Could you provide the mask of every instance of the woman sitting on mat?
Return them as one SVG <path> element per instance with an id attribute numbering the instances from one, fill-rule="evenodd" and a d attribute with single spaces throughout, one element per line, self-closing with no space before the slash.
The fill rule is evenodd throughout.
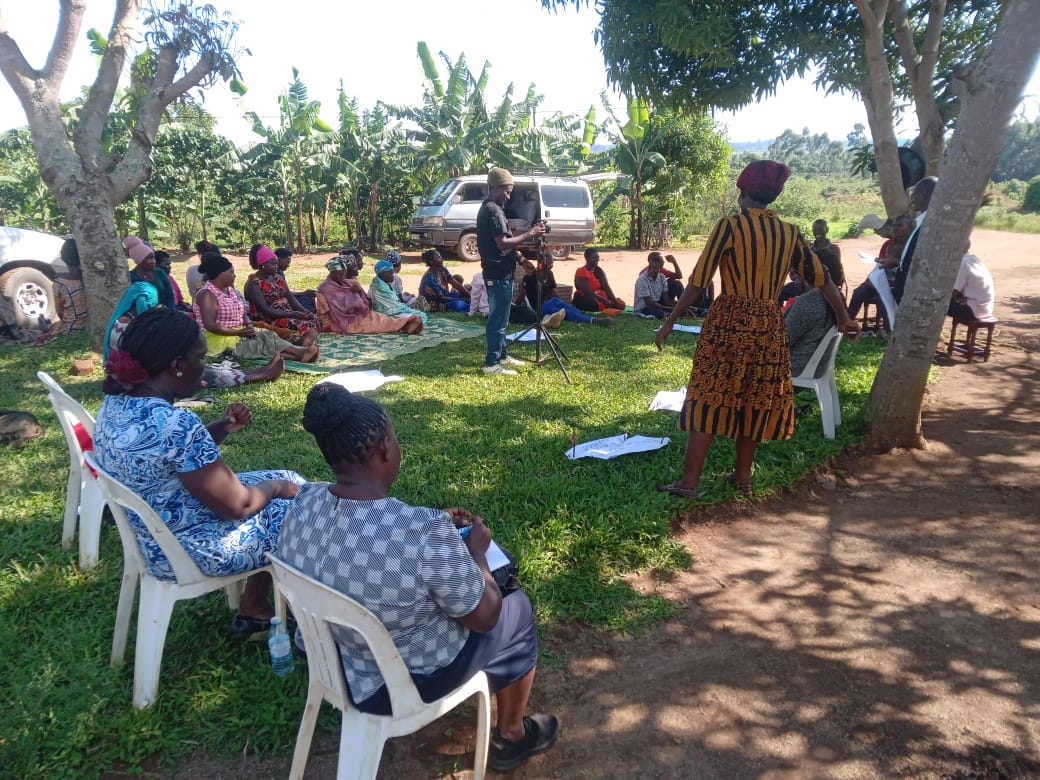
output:
<path id="1" fill-rule="evenodd" d="M 141 281 L 151 283 L 157 290 L 159 305 L 171 308 L 175 307 L 175 299 L 172 285 L 165 271 L 157 267 L 155 255 L 152 247 L 136 236 L 131 236 L 124 237 L 123 244 L 129 256 L 135 264 L 135 268 L 130 272 L 130 282 L 136 282 Z"/>
<path id="2" fill-rule="evenodd" d="M 316 305 L 323 331 L 341 334 L 372 334 L 401 332 L 411 335 L 421 333 L 425 324 L 419 312 L 400 318 L 386 315 L 372 310 L 369 300 L 357 279 L 359 269 L 355 258 L 350 255 L 340 255 L 327 262 L 328 276 L 317 288 Z"/>
<path id="3" fill-rule="evenodd" d="M 266 566 L 265 554 L 277 548 L 280 527 L 289 503 L 305 480 L 293 471 L 259 471 L 235 475 L 222 459 L 217 444 L 252 421 L 250 411 L 243 403 L 232 403 L 223 416 L 206 426 L 193 412 L 173 406 L 175 400 L 192 396 L 199 388 L 205 365 L 206 344 L 195 321 L 181 312 L 161 307 L 146 311 L 131 322 L 105 364 L 105 395 L 94 428 L 94 448 L 99 465 L 151 505 L 202 572 L 208 576 L 227 576 Z M 231 628 L 232 637 L 244 637 L 267 630 L 274 611 L 268 600 L 272 580 L 266 572 L 249 577 Z M 173 572 L 164 554 L 136 516 L 129 512 L 148 571 L 161 580 L 173 580 Z"/>
<path id="4" fill-rule="evenodd" d="M 283 523 L 278 555 L 290 565 L 362 604 L 384 622 L 424 701 L 442 697 L 483 669 L 497 698 L 498 723 L 491 738 L 489 765 L 497 771 L 508 771 L 553 746 L 559 725 L 554 715 L 525 715 L 537 663 L 537 634 L 531 602 L 521 589 L 502 596 L 485 559 L 492 535 L 481 518 L 462 508 L 439 509 L 411 506 L 388 495 L 401 467 L 401 451 L 392 422 L 378 403 L 329 382 L 313 386 L 304 407 L 303 427 L 312 434 L 336 478 L 334 483 L 312 483 L 302 487 Z M 351 699 L 363 713 L 390 714 L 390 700 L 384 682 L 368 648 L 348 633 L 337 638 L 343 648 L 341 657 Z"/>
<path id="5" fill-rule="evenodd" d="M 391 260 L 382 260 L 377 262 L 374 269 L 376 275 L 369 287 L 368 295 L 374 311 L 387 316 L 398 318 L 419 317 L 425 326 L 428 318 L 426 313 L 415 309 L 407 305 L 399 295 L 394 287 L 395 275 L 395 269 Z"/>
<path id="6" fill-rule="evenodd" d="M 442 257 L 437 250 L 431 249 L 423 253 L 422 258 L 429 268 L 420 281 L 419 295 L 425 299 L 429 305 L 429 312 L 445 311 L 466 312 L 469 308 L 470 294 L 461 283 L 452 276 L 444 266 Z"/>
<path id="7" fill-rule="evenodd" d="M 321 327 L 317 316 L 309 312 L 297 300 L 289 289 L 281 272 L 278 258 L 274 251 L 264 245 L 256 250 L 256 272 L 248 276 L 243 294 L 249 303 L 249 315 L 254 322 L 271 326 L 287 340 L 298 346 L 307 347 L 313 345 Z"/>
<path id="8" fill-rule="evenodd" d="M 605 273 L 599 265 L 600 261 L 599 253 L 595 248 L 589 247 L 584 251 L 585 265 L 576 271 L 574 283 L 575 288 L 572 299 L 573 305 L 584 312 L 599 312 L 611 316 L 622 313 L 626 306 L 625 302 L 615 296 L 607 280 Z"/>
<path id="9" fill-rule="evenodd" d="M 229 349 L 238 360 L 271 360 L 277 357 L 308 363 L 316 361 L 319 354 L 317 345 L 297 346 L 282 338 L 272 330 L 255 328 L 245 313 L 245 304 L 234 289 L 235 271 L 229 259 L 217 254 L 206 254 L 200 264 L 200 270 L 206 281 L 197 291 L 193 307 L 193 315 L 204 331 L 208 356 L 216 356 Z"/>

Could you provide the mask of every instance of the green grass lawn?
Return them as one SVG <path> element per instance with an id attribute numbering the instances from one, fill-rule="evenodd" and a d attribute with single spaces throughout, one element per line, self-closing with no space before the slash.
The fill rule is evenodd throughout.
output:
<path id="1" fill-rule="evenodd" d="M 516 554 L 544 632 L 551 633 L 555 621 L 579 620 L 630 633 L 671 614 L 671 603 L 629 587 L 627 576 L 651 570 L 663 573 L 697 565 L 669 533 L 669 522 L 691 505 L 655 492 L 654 484 L 679 475 L 684 443 L 672 413 L 646 411 L 655 391 L 685 385 L 695 337 L 675 332 L 662 355 L 652 345 L 654 323 L 623 316 L 613 330 L 566 324 L 559 332 L 559 344 L 569 355 L 574 385 L 567 385 L 553 363 L 525 369 L 520 377 L 488 377 L 479 372 L 484 346 L 480 337 L 403 356 L 379 367 L 406 378 L 371 394 L 390 411 L 405 453 L 395 494 L 405 501 L 435 506 L 462 505 L 484 516 L 497 540 Z M 132 709 L 133 627 L 125 664 L 113 670 L 108 663 L 122 564 L 118 535 L 110 523 L 103 528 L 99 567 L 85 574 L 76 567 L 77 550 L 62 551 L 59 544 L 68 456 L 62 434 L 35 371 L 46 370 L 93 413 L 101 403 L 100 372 L 80 379 L 69 374 L 70 361 L 89 352 L 85 336 L 63 338 L 42 347 L 0 346 L 0 407 L 33 411 L 47 429 L 46 436 L 18 450 L 0 448 L 0 703 L 0 774 L 15 777 L 95 777 L 109 769 L 134 769 L 151 758 L 167 769 L 188 752 L 202 750 L 218 756 L 291 751 L 305 696 L 305 664 L 283 681 L 271 673 L 264 643 L 234 644 L 226 637 L 231 617 L 220 594 L 178 605 L 169 631 L 156 704 L 144 713 Z M 214 418 L 230 400 L 243 400 L 253 408 L 254 424 L 226 441 L 223 454 L 233 469 L 291 468 L 316 481 L 332 477 L 312 440 L 299 424 L 304 398 L 315 377 L 288 375 L 276 383 L 220 392 L 222 404 L 200 410 L 204 420 Z M 883 348 L 875 339 L 842 345 L 837 367 L 843 422 L 835 441 L 824 440 L 818 410 L 799 420 L 794 440 L 762 445 L 754 473 L 756 493 L 764 494 L 789 484 L 863 436 L 862 412 Z M 673 438 L 663 450 L 606 461 L 564 458 L 573 433 L 582 441 L 623 432 Z M 733 469 L 733 442 L 719 439 L 705 467 L 706 503 L 734 500 L 737 491 L 714 478 Z M 325 709 L 326 726 L 339 721 Z"/>

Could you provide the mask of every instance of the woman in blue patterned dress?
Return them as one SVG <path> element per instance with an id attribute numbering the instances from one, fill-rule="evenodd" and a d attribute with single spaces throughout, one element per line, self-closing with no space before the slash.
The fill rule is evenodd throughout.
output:
<path id="1" fill-rule="evenodd" d="M 205 363 L 206 343 L 195 320 L 175 309 L 153 308 L 133 319 L 106 363 L 105 397 L 95 424 L 94 446 L 99 465 L 143 498 L 153 508 L 206 576 L 222 576 L 253 570 L 266 564 L 265 555 L 276 548 L 281 524 L 289 503 L 305 480 L 293 471 L 260 471 L 235 475 L 223 460 L 217 446 L 226 436 L 251 423 L 251 413 L 245 404 L 232 403 L 223 416 L 206 426 L 195 413 L 172 406 L 176 399 L 192 396 L 199 388 Z M 267 600 L 272 580 L 266 572 L 249 577 L 230 633 L 241 638 L 267 629 L 274 610 Z M 129 512 L 148 571 L 162 580 L 174 579 L 168 561 L 137 517 Z"/>

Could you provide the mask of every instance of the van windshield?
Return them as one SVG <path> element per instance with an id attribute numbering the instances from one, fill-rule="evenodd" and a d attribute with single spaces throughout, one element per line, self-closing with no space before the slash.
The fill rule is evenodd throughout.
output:
<path id="1" fill-rule="evenodd" d="M 439 206 L 443 205 L 450 197 L 458 184 L 457 180 L 452 179 L 444 182 L 437 186 L 429 196 L 423 200 L 424 205 Z"/>

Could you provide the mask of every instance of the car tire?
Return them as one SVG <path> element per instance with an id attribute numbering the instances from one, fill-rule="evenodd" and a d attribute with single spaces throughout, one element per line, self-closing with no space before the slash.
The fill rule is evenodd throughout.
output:
<path id="1" fill-rule="evenodd" d="M 462 235 L 456 247 L 456 253 L 460 259 L 466 262 L 477 262 L 481 260 L 477 240 L 477 236 L 475 232 L 470 232 Z"/>
<path id="2" fill-rule="evenodd" d="M 21 329 L 40 330 L 46 326 L 41 321 L 41 316 L 49 323 L 56 319 L 56 313 L 51 279 L 38 269 L 30 267 L 20 267 L 9 271 L 0 276 L 0 292 L 11 301 L 16 318 L 16 323 Z"/>
<path id="3" fill-rule="evenodd" d="M 555 245 L 550 248 L 552 256 L 554 260 L 566 260 L 570 255 L 573 247 L 566 245 L 561 246 Z"/>

